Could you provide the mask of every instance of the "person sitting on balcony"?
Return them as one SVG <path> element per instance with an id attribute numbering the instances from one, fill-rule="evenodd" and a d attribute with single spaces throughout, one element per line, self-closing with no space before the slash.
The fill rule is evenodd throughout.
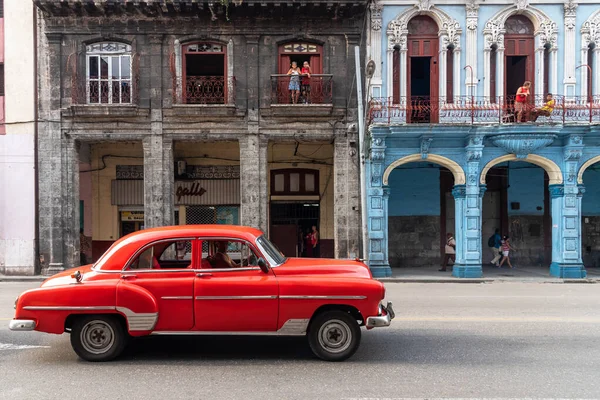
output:
<path id="1" fill-rule="evenodd" d="M 303 101 L 306 104 L 310 103 L 310 99 L 311 83 L 310 79 L 311 75 L 311 69 L 309 63 L 305 61 L 301 70 L 302 77 L 303 75 L 301 89 L 302 93 Z"/>
<path id="2" fill-rule="evenodd" d="M 299 96 L 300 90 L 300 77 L 301 71 L 296 62 L 292 62 L 291 67 L 287 74 L 287 75 L 291 75 L 289 84 L 288 89 L 291 95 L 293 104 L 297 104 Z"/>
<path id="3" fill-rule="evenodd" d="M 534 109 L 532 113 L 532 121 L 535 122 L 539 116 L 543 116 L 547 117 L 551 116 L 555 106 L 555 101 L 552 94 L 548 93 L 547 95 L 546 102 L 543 106 L 538 109 Z"/>
<path id="4" fill-rule="evenodd" d="M 523 85 L 517 91 L 515 100 L 514 107 L 516 114 L 516 118 L 515 122 L 521 122 L 522 120 L 523 114 L 527 106 L 528 98 L 530 94 L 529 92 L 531 84 L 531 81 L 525 81 Z"/>

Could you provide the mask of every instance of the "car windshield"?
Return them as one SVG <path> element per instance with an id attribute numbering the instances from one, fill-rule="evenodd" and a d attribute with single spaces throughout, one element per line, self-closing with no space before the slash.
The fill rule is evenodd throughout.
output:
<path id="1" fill-rule="evenodd" d="M 279 265 L 285 262 L 286 258 L 283 254 L 277 247 L 276 245 L 271 242 L 263 235 L 257 238 L 257 242 L 272 260 L 278 265 Z"/>

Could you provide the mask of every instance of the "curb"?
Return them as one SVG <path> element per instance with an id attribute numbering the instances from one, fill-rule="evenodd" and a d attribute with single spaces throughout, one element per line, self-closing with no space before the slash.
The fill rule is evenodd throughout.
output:
<path id="1" fill-rule="evenodd" d="M 48 278 L 49 277 L 43 276 L 33 276 L 29 277 L 21 276 L 4 276 L 0 277 L 0 282 L 42 282 Z"/>
<path id="2" fill-rule="evenodd" d="M 501 278 L 483 278 L 479 279 L 462 278 L 444 279 L 408 278 L 374 278 L 377 280 L 386 283 L 457 283 L 462 284 L 493 283 L 497 282 L 502 283 L 512 282 L 527 283 L 556 284 L 595 284 L 600 283 L 600 279 L 562 279 L 558 278 L 554 280 L 523 278 L 522 279 L 516 278 L 511 279 Z"/>

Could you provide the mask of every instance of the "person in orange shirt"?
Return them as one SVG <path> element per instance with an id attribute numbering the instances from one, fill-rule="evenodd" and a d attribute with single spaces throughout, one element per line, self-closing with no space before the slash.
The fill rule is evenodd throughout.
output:
<path id="1" fill-rule="evenodd" d="M 525 81 L 523 85 L 517 90 L 514 107 L 516 114 L 516 118 L 515 122 L 521 122 L 522 120 L 523 114 L 526 109 L 528 100 L 530 95 L 530 91 L 531 83 L 530 81 Z"/>

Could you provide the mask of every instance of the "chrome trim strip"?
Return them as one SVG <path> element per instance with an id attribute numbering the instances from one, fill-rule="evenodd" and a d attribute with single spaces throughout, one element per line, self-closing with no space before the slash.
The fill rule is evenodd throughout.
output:
<path id="1" fill-rule="evenodd" d="M 153 330 L 155 326 L 158 319 L 158 312 L 154 313 L 137 313 L 127 308 L 123 307 L 116 307 L 116 310 L 124 314 L 126 317 L 130 331 L 148 331 Z"/>
<path id="2" fill-rule="evenodd" d="M 241 331 L 237 332 L 229 331 L 155 331 L 150 334 L 153 335 L 184 335 L 223 336 L 305 336 L 307 333 L 289 333 L 277 331 L 273 332 L 273 331 L 258 332 L 254 331 Z"/>
<path id="3" fill-rule="evenodd" d="M 78 311 L 82 310 L 87 311 L 91 310 L 95 311 L 100 310 L 115 310 L 115 307 L 109 306 L 26 306 L 22 309 L 29 310 L 43 310 L 54 311 L 58 310 L 63 311 Z"/>
<path id="4" fill-rule="evenodd" d="M 260 267 L 243 267 L 239 268 L 226 268 L 186 269 L 147 269 L 125 270 L 97 270 L 94 272 L 101 273 L 117 273 L 125 275 L 133 274 L 148 273 L 158 273 L 181 272 L 188 272 L 199 273 L 206 272 L 210 271 L 210 273 L 225 272 L 232 272 L 249 271 L 260 270 Z"/>
<path id="5" fill-rule="evenodd" d="M 164 296 L 160 298 L 163 300 L 192 300 L 193 298 L 193 296 Z"/>
<path id="6" fill-rule="evenodd" d="M 366 299 L 366 296 L 355 296 L 333 295 L 280 295 L 279 298 L 282 299 L 299 299 L 306 300 L 323 299 L 346 300 L 361 300 Z"/>
<path id="7" fill-rule="evenodd" d="M 277 332 L 281 335 L 298 336 L 306 335 L 308 326 L 311 319 L 288 319 Z"/>
<path id="8" fill-rule="evenodd" d="M 36 322 L 33 320 L 18 320 L 14 319 L 9 322 L 9 329 L 13 331 L 30 331 L 35 330 L 36 326 Z"/>
<path id="9" fill-rule="evenodd" d="M 258 300 L 277 299 L 278 295 L 257 295 L 255 296 L 196 296 L 195 299 L 198 300 Z"/>
<path id="10" fill-rule="evenodd" d="M 128 270 L 118 271 L 123 275 L 148 274 L 149 273 L 157 273 L 180 272 L 188 272 L 192 273 L 196 270 L 190 269 L 185 268 L 183 269 L 140 269 Z"/>

